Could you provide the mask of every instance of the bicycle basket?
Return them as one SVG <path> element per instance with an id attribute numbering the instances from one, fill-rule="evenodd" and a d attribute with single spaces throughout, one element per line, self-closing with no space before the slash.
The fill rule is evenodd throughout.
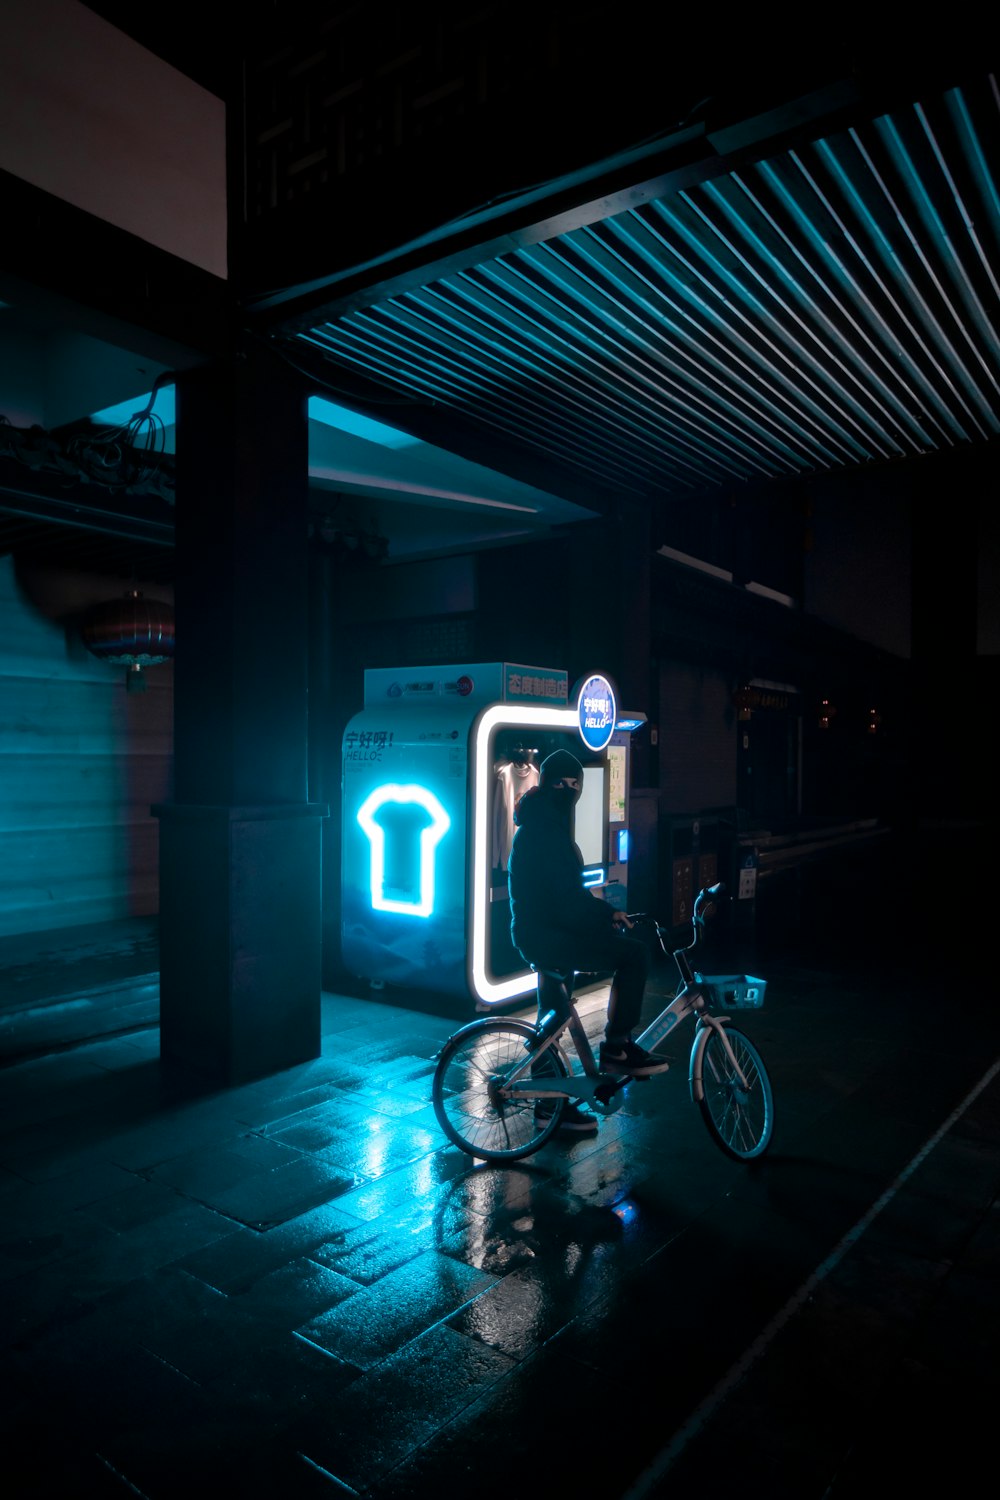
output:
<path id="1" fill-rule="evenodd" d="M 723 1010 L 736 1009 L 756 1009 L 763 1006 L 767 980 L 747 975 L 695 975 L 696 981 L 707 990 L 712 1006 Z"/>

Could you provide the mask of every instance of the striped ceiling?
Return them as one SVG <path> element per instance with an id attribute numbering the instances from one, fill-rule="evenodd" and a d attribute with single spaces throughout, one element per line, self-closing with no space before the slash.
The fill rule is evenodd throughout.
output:
<path id="1" fill-rule="evenodd" d="M 468 265 L 421 285 L 335 313 L 331 304 L 293 332 L 298 347 L 486 430 L 514 449 L 558 465 L 581 481 L 640 498 L 678 498 L 736 483 L 802 476 L 982 442 L 1000 431 L 1000 140 L 996 78 L 985 75 L 875 118 L 865 119 L 543 240 Z"/>

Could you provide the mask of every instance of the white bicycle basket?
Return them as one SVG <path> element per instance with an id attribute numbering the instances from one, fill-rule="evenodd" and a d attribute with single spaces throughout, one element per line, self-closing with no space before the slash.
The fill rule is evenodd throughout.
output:
<path id="1" fill-rule="evenodd" d="M 747 975 L 703 975 L 695 973 L 696 981 L 708 991 L 713 1007 L 724 1010 L 733 1009 L 756 1009 L 763 1006 L 767 980 Z"/>

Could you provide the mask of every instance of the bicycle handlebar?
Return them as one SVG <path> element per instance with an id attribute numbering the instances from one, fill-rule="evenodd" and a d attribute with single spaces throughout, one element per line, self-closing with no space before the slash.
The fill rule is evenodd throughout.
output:
<path id="1" fill-rule="evenodd" d="M 712 903 L 725 893 L 726 888 L 724 882 L 718 882 L 709 887 L 702 888 L 695 900 L 692 917 L 692 922 L 698 922 L 702 920 L 701 914 L 705 906 Z M 635 925 L 645 923 L 651 923 L 659 930 L 665 926 L 655 917 L 651 914 L 646 912 L 628 912 L 624 914 L 628 921 Z"/>
<path id="2" fill-rule="evenodd" d="M 694 904 L 694 920 L 698 920 L 704 905 L 710 904 L 725 892 L 725 883 L 718 882 L 712 886 L 704 888 L 699 892 Z"/>

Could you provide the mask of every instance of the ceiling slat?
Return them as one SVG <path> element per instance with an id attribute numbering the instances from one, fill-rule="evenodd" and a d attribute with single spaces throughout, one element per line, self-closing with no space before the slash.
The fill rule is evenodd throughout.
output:
<path id="1" fill-rule="evenodd" d="M 487 428 L 605 486 L 656 499 L 733 483 L 822 472 L 991 439 L 1000 429 L 1000 191 L 1000 118 L 995 80 L 986 76 L 878 118 L 843 125 L 828 136 L 495 258 L 316 325 L 303 336 L 336 362 Z"/>

